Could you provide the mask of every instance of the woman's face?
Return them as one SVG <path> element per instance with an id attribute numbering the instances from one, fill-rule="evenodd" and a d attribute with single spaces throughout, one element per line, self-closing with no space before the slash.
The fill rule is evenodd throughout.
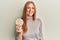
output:
<path id="1" fill-rule="evenodd" d="M 31 3 L 27 5 L 27 12 L 26 10 L 27 16 L 32 16 L 34 13 L 34 5 Z"/>

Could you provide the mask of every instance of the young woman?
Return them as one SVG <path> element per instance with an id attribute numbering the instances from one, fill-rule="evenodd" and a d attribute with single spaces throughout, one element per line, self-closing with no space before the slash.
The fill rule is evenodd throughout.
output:
<path id="1" fill-rule="evenodd" d="M 22 37 L 22 40 L 43 40 L 43 34 L 42 34 L 42 23 L 41 20 L 36 18 L 36 6 L 35 5 L 34 2 L 31 1 L 26 2 L 25 6 L 24 6 L 24 9 L 23 9 L 23 16 L 22 16 L 22 19 L 23 19 L 24 23 L 21 29 L 19 27 L 21 27 L 20 25 L 18 25 L 16 26 L 16 30 L 19 29 L 18 31 L 16 31 L 18 35 L 19 34 L 17 38 L 17 40 L 20 40 L 18 38 L 20 36 L 20 39 Z M 21 31 L 21 30 L 23 30 Z M 20 33 L 20 34 L 19 33 Z M 22 35 L 22 36 L 21 35 Z"/>

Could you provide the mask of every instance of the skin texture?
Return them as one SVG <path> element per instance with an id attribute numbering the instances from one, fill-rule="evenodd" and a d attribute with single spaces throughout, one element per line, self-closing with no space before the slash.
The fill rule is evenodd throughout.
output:
<path id="1" fill-rule="evenodd" d="M 34 13 L 34 7 L 32 3 L 31 3 L 27 5 L 27 16 L 33 17 L 32 16 Z"/>
<path id="2" fill-rule="evenodd" d="M 34 13 L 34 7 L 32 3 L 29 3 L 27 6 L 27 11 L 26 9 L 27 17 L 29 17 L 27 16 L 32 17 Z M 16 25 L 16 30 L 18 33 L 17 39 L 20 40 L 22 40 L 22 37 L 23 31 L 20 30 L 22 30 L 21 26 L 23 25 Z"/>

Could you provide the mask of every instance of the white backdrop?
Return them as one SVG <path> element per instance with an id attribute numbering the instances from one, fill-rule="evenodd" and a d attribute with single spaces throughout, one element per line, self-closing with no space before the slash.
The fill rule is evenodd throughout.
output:
<path id="1" fill-rule="evenodd" d="M 60 15 L 59 12 L 60 14 L 60 9 L 59 11 L 60 7 L 60 0 L 34 0 L 35 4 L 36 2 L 37 12 L 37 18 L 40 18 L 42 20 L 43 26 L 44 39 L 47 40 L 60 40 L 60 30 L 59 32 L 60 28 L 59 30 L 60 26 L 59 23 L 60 25 L 60 17 L 59 19 Z M 0 0 L 0 40 L 15 40 L 15 21 L 17 18 L 22 16 L 22 12 L 23 8 L 25 2 L 29 0 Z"/>

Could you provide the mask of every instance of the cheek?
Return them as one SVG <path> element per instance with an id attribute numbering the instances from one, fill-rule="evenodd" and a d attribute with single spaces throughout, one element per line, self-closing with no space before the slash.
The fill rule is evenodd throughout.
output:
<path id="1" fill-rule="evenodd" d="M 29 9 L 27 9 L 27 12 L 29 12 Z"/>
<path id="2" fill-rule="evenodd" d="M 33 8 L 32 12 L 34 13 L 35 11 Z"/>
<path id="3" fill-rule="evenodd" d="M 29 15 L 29 9 L 26 10 L 27 15 Z"/>

